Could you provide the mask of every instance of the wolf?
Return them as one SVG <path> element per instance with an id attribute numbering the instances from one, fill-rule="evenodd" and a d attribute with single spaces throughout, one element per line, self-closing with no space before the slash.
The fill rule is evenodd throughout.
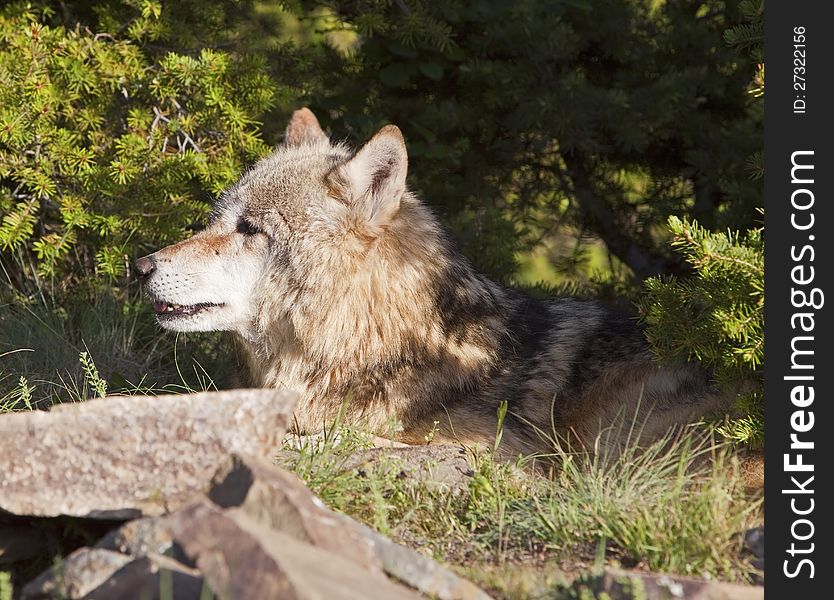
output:
<path id="1" fill-rule="evenodd" d="M 386 125 L 355 153 L 343 143 L 332 143 L 311 111 L 305 108 L 293 113 L 282 144 L 218 197 L 206 228 L 189 238 L 137 260 L 134 266 L 162 327 L 178 332 L 229 330 L 237 339 L 254 386 L 287 387 L 302 395 L 293 417 L 298 434 L 319 433 L 339 416 L 346 422 L 361 423 L 377 435 L 391 436 L 391 421 L 401 424 L 392 436 L 403 443 L 451 442 L 492 445 L 496 438 L 499 410 L 503 407 L 501 446 L 510 454 L 549 453 L 554 439 L 568 439 L 588 447 L 606 430 L 639 431 L 641 439 L 651 440 L 720 406 L 708 378 L 697 367 L 658 367 L 635 320 L 593 302 L 566 297 L 542 301 L 498 284 L 476 271 L 455 247 L 427 205 L 406 187 L 408 156 L 405 141 L 397 126 Z M 622 434 L 616 434 L 605 443 L 623 443 Z"/>

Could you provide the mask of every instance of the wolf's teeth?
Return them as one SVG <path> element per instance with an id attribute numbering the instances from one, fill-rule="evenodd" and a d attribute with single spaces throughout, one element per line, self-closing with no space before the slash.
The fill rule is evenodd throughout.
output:
<path id="1" fill-rule="evenodd" d="M 218 306 L 217 304 L 207 303 L 203 303 L 192 305 L 169 304 L 162 301 L 154 301 L 154 309 L 157 314 L 166 314 L 177 313 L 178 317 L 180 315 L 189 316 L 205 309 Z"/>

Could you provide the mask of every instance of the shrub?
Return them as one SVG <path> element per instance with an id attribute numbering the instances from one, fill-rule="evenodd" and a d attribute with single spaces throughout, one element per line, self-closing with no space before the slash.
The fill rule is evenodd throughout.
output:
<path id="1" fill-rule="evenodd" d="M 697 360 L 712 370 L 718 385 L 737 392 L 737 418 L 720 429 L 730 438 L 756 446 L 762 445 L 764 433 L 763 410 L 763 377 L 762 366 L 764 346 L 764 257 L 761 229 L 749 230 L 746 234 L 732 233 L 712 233 L 692 222 L 671 218 L 668 223 L 674 236 L 673 245 L 695 269 L 695 275 L 687 278 L 661 277 L 646 280 L 644 295 L 639 302 L 642 317 L 647 325 L 647 334 L 658 357 L 664 361 Z"/>
<path id="2" fill-rule="evenodd" d="M 267 152 L 254 117 L 271 105 L 272 87 L 261 59 L 204 48 L 193 55 L 170 52 L 154 56 L 142 44 L 159 36 L 160 3 L 144 0 L 135 16 L 123 25 L 120 35 L 96 33 L 79 25 L 71 28 L 43 24 L 50 11 L 37 12 L 20 3 L 0 11 L 0 212 L 0 249 L 17 260 L 6 261 L 7 273 L 19 290 L 35 279 L 48 281 L 53 292 L 83 284 L 96 286 L 94 275 L 117 279 L 128 269 L 136 242 L 157 246 L 181 238 L 189 225 L 203 219 L 210 210 L 210 199 L 238 176 L 244 164 Z"/>

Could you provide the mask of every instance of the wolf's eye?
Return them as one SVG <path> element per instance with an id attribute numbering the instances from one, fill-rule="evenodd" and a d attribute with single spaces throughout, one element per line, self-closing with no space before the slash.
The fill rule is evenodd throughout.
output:
<path id="1" fill-rule="evenodd" d="M 236 229 L 237 232 L 242 234 L 251 236 L 261 232 L 261 230 L 250 222 L 244 219 L 240 219 L 237 224 Z"/>

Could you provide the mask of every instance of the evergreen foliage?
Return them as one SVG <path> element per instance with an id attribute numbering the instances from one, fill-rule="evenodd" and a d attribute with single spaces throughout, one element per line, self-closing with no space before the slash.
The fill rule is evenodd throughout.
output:
<path id="1" fill-rule="evenodd" d="M 270 106 L 272 90 L 261 59 L 202 48 L 195 56 L 170 51 L 155 56 L 143 49 L 142 40 L 158 40 L 161 4 L 148 0 L 137 3 L 137 14 L 122 25 L 120 34 L 96 33 L 79 25 L 71 28 L 43 24 L 52 12 L 48 8 L 38 12 L 21 3 L 0 12 L 0 147 L 0 248 L 21 258 L 6 269 L 21 286 L 27 277 L 39 277 L 65 286 L 96 281 L 90 276 L 119 277 L 125 273 L 139 243 L 156 246 L 180 239 L 188 227 L 204 219 L 209 210 L 211 197 L 237 178 L 244 165 L 268 151 L 259 136 L 256 117 Z M 36 264 L 36 272 L 25 273 L 28 264 Z"/>
<path id="2" fill-rule="evenodd" d="M 738 51 L 749 51 L 754 61 L 761 64 L 764 60 L 763 48 L 764 34 L 763 16 L 764 12 L 764 0 L 742 0 L 739 4 L 739 11 L 746 22 L 727 29 L 724 33 L 724 40 Z"/>
<path id="3" fill-rule="evenodd" d="M 722 428 L 722 432 L 737 441 L 759 446 L 763 441 L 764 428 L 762 403 L 764 335 L 764 255 L 761 229 L 752 229 L 742 235 L 737 232 L 713 233 L 694 223 L 671 217 L 668 224 L 674 237 L 672 244 L 695 269 L 693 276 L 684 278 L 650 278 L 645 285 L 645 292 L 639 303 L 649 339 L 659 359 L 670 362 L 696 360 L 712 370 L 718 385 L 737 394 L 736 418 Z"/>

